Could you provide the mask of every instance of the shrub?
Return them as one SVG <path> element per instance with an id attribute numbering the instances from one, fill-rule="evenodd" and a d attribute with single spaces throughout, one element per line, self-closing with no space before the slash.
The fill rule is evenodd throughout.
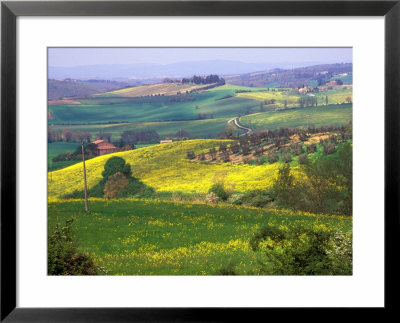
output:
<path id="1" fill-rule="evenodd" d="M 291 162 L 292 161 L 291 154 L 288 152 L 282 152 L 281 154 L 282 162 L 287 163 Z"/>
<path id="2" fill-rule="evenodd" d="M 227 148 L 226 144 L 221 143 L 219 146 L 219 151 L 222 152 L 226 151 L 227 149 Z"/>
<path id="3" fill-rule="evenodd" d="M 292 146 L 292 147 L 294 155 L 298 156 L 299 155 L 303 153 L 304 153 L 304 151 L 302 143 L 297 143 Z"/>
<path id="4" fill-rule="evenodd" d="M 264 156 L 260 156 L 255 159 L 255 163 L 258 165 L 260 165 L 264 164 Z"/>
<path id="5" fill-rule="evenodd" d="M 339 232 L 324 231 L 323 229 L 306 228 L 302 225 L 285 230 L 271 226 L 265 227 L 250 240 L 250 245 L 254 251 L 260 250 L 264 254 L 266 261 L 261 263 L 260 274 L 279 275 L 352 275 L 352 235 Z M 262 241 L 269 241 L 264 245 Z"/>
<path id="6" fill-rule="evenodd" d="M 307 145 L 306 148 L 307 153 L 312 153 L 316 152 L 316 145 L 314 142 L 313 144 Z"/>
<path id="7" fill-rule="evenodd" d="M 323 153 L 326 155 L 334 153 L 336 150 L 336 145 L 332 143 L 328 143 L 323 145 Z"/>
<path id="8" fill-rule="evenodd" d="M 300 164 L 307 164 L 308 162 L 308 156 L 305 152 L 305 154 L 301 154 L 298 158 L 299 165 Z"/>
<path id="9" fill-rule="evenodd" d="M 248 205 L 258 207 L 263 207 L 270 203 L 274 201 L 274 199 L 270 191 L 266 190 L 252 190 L 254 191 L 250 191 L 246 192 L 242 198 L 242 203 Z"/>
<path id="10" fill-rule="evenodd" d="M 228 202 L 231 204 L 237 205 L 241 205 L 243 202 L 244 197 L 245 195 L 241 193 L 234 193 L 229 197 Z"/>
<path id="11" fill-rule="evenodd" d="M 212 185 L 208 192 L 209 193 L 213 193 L 217 196 L 219 200 L 223 200 L 224 201 L 228 199 L 229 195 L 226 191 L 225 192 L 224 185 L 221 183 L 216 183 Z"/>
<path id="12" fill-rule="evenodd" d="M 271 165 L 272 164 L 278 161 L 279 159 L 278 154 L 276 152 L 272 152 L 267 155 L 268 161 Z"/>
<path id="13" fill-rule="evenodd" d="M 221 157 L 222 162 L 229 162 L 230 160 L 229 153 L 227 151 L 223 151 L 225 152 L 222 152 Z"/>
<path id="14" fill-rule="evenodd" d="M 230 145 L 230 150 L 233 151 L 231 152 L 235 154 L 239 152 L 240 148 L 239 144 L 235 142 Z"/>
<path id="15" fill-rule="evenodd" d="M 121 191 L 128 185 L 128 181 L 124 174 L 120 172 L 118 172 L 109 177 L 105 185 L 104 192 L 104 198 L 109 199 L 113 198 L 118 197 L 121 195 Z"/>
<path id="16" fill-rule="evenodd" d="M 187 154 L 186 158 L 191 160 L 192 159 L 196 158 L 195 157 L 195 153 L 192 151 L 188 151 Z"/>
<path id="17" fill-rule="evenodd" d="M 130 164 L 127 164 L 124 159 L 120 157 L 114 156 L 107 160 L 107 161 L 104 166 L 104 169 L 102 173 L 103 179 L 102 181 L 104 185 L 105 184 L 110 176 L 114 175 L 114 174 L 119 172 L 123 174 L 128 179 L 131 175 L 131 168 Z"/>
<path id="18" fill-rule="evenodd" d="M 67 220 L 65 226 L 61 227 L 57 224 L 54 231 L 48 236 L 48 275 L 95 275 L 99 274 L 100 268 L 97 267 L 89 255 L 78 252 L 78 245 L 73 240 L 72 227 L 73 219 Z"/>
<path id="19" fill-rule="evenodd" d="M 218 202 L 218 198 L 216 194 L 212 192 L 206 195 L 206 203 L 213 204 L 217 204 Z"/>
<path id="20" fill-rule="evenodd" d="M 237 275 L 236 271 L 235 270 L 235 265 L 232 263 L 230 263 L 230 264 L 226 266 L 219 269 L 216 273 L 216 275 Z"/>
<path id="21" fill-rule="evenodd" d="M 249 154 L 250 150 L 249 146 L 246 142 L 245 144 L 241 144 L 240 147 L 243 155 L 245 155 Z"/>

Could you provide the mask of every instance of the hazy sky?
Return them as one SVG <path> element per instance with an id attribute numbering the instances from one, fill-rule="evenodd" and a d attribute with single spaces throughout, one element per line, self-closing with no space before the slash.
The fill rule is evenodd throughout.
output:
<path id="1" fill-rule="evenodd" d="M 352 62 L 352 48 L 49 48 L 48 53 L 48 58 L 49 66 L 74 66 L 104 64 L 130 64 L 147 63 L 168 64 L 177 62 L 215 60 L 222 60 L 239 61 L 249 63 L 277 63 L 304 62 L 333 63 Z"/>

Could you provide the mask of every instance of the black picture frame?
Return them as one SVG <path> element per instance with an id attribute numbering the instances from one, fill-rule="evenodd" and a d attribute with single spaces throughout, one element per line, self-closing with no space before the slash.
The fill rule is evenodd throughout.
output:
<path id="1" fill-rule="evenodd" d="M 145 1 L 59 2 L 51 1 L 41 2 L 5 1 L 1 3 L 1 296 L 1 322 L 124 322 L 137 321 L 156 322 L 217 321 L 244 321 L 255 320 L 258 314 L 264 315 L 267 309 L 187 308 L 66 308 L 59 309 L 41 308 L 16 308 L 17 291 L 16 236 L 16 83 L 16 19 L 20 16 L 385 16 L 385 22 L 385 304 L 384 311 L 396 310 L 396 297 L 394 293 L 399 281 L 395 261 L 398 257 L 399 215 L 399 173 L 400 74 L 400 0 L 395 1 Z M 379 316 L 383 309 L 376 309 Z M 273 309 L 281 313 L 283 309 Z"/>

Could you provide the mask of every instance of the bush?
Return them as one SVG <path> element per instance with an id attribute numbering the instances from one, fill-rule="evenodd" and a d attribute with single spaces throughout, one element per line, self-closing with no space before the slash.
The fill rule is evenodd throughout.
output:
<path id="1" fill-rule="evenodd" d="M 212 192 L 206 195 L 206 203 L 213 204 L 217 204 L 218 202 L 218 198 L 216 194 Z"/>
<path id="2" fill-rule="evenodd" d="M 278 154 L 276 152 L 272 152 L 267 155 L 268 161 L 271 165 L 272 164 L 278 161 L 279 159 Z"/>
<path id="3" fill-rule="evenodd" d="M 122 190 L 128 185 L 128 181 L 124 174 L 120 172 L 118 172 L 109 177 L 105 185 L 104 192 L 104 198 L 109 199 L 117 197 L 121 196 L 120 195 Z"/>
<path id="4" fill-rule="evenodd" d="M 282 152 L 281 154 L 282 162 L 287 163 L 291 162 L 292 161 L 291 154 L 288 152 Z"/>
<path id="5" fill-rule="evenodd" d="M 310 153 L 308 154 L 316 152 L 316 145 L 314 142 L 313 144 L 307 145 L 306 148 L 307 153 Z"/>
<path id="6" fill-rule="evenodd" d="M 89 255 L 78 252 L 78 245 L 73 240 L 72 227 L 73 219 L 66 221 L 65 226 L 60 228 L 59 224 L 57 224 L 54 231 L 48 236 L 48 275 L 95 275 L 99 274 L 100 268 L 97 267 Z"/>
<path id="7" fill-rule="evenodd" d="M 130 164 L 127 164 L 124 159 L 120 157 L 114 156 L 107 160 L 107 161 L 104 166 L 104 169 L 102 173 L 103 179 L 102 181 L 104 185 L 107 181 L 109 177 L 119 172 L 123 174 L 128 179 L 131 175 L 131 168 Z"/>
<path id="8" fill-rule="evenodd" d="M 278 275 L 352 275 L 352 235 L 347 233 L 326 231 L 322 229 L 315 229 L 302 226 L 292 227 L 286 230 L 281 229 L 273 226 L 266 226 L 250 240 L 250 245 L 254 251 L 260 251 L 267 260 L 261 263 L 259 274 Z M 265 245 L 263 241 L 269 241 Z"/>
<path id="9" fill-rule="evenodd" d="M 298 156 L 299 155 L 303 153 L 304 153 L 303 144 L 301 143 L 297 143 L 292 146 L 292 147 L 294 155 Z"/>
<path id="10" fill-rule="evenodd" d="M 228 203 L 236 205 L 242 205 L 244 198 L 245 195 L 241 193 L 235 193 L 231 195 L 228 200 Z"/>
<path id="11" fill-rule="evenodd" d="M 301 154 L 298 158 L 299 165 L 300 164 L 307 164 L 308 162 L 308 156 L 305 152 L 305 154 Z"/>
<path id="12" fill-rule="evenodd" d="M 323 145 L 323 153 L 326 155 L 331 154 L 335 152 L 336 152 L 336 145 L 332 143 L 328 143 Z"/>
<path id="13" fill-rule="evenodd" d="M 230 150 L 233 151 L 231 152 L 235 154 L 239 152 L 240 148 L 239 144 L 235 142 L 230 145 Z"/>
<path id="14" fill-rule="evenodd" d="M 196 158 L 195 157 L 195 153 L 192 151 L 188 151 L 187 154 L 186 158 L 191 160 L 192 159 Z"/>
<path id="15" fill-rule="evenodd" d="M 250 191 L 246 192 L 242 198 L 242 203 L 248 205 L 258 207 L 263 207 L 270 203 L 274 201 L 274 200 L 273 196 L 271 192 L 267 190 L 252 190 L 254 191 Z"/>
<path id="16" fill-rule="evenodd" d="M 226 201 L 230 195 L 225 191 L 224 186 L 222 183 L 216 183 L 212 185 L 208 192 L 209 193 L 214 193 L 218 198 L 220 200 Z"/>

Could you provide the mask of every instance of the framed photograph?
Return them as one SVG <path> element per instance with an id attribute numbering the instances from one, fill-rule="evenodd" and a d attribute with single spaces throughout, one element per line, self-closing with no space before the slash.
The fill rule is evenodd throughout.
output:
<path id="1" fill-rule="evenodd" d="M 97 321 L 230 321 L 273 308 L 370 308 L 391 309 L 396 305 L 389 294 L 399 280 L 393 272 L 398 239 L 399 91 L 400 4 L 396 1 L 213 1 L 35 2 L 6 1 L 2 2 L 1 197 L 1 320 L 7 322 L 31 321 L 74 322 Z"/>

